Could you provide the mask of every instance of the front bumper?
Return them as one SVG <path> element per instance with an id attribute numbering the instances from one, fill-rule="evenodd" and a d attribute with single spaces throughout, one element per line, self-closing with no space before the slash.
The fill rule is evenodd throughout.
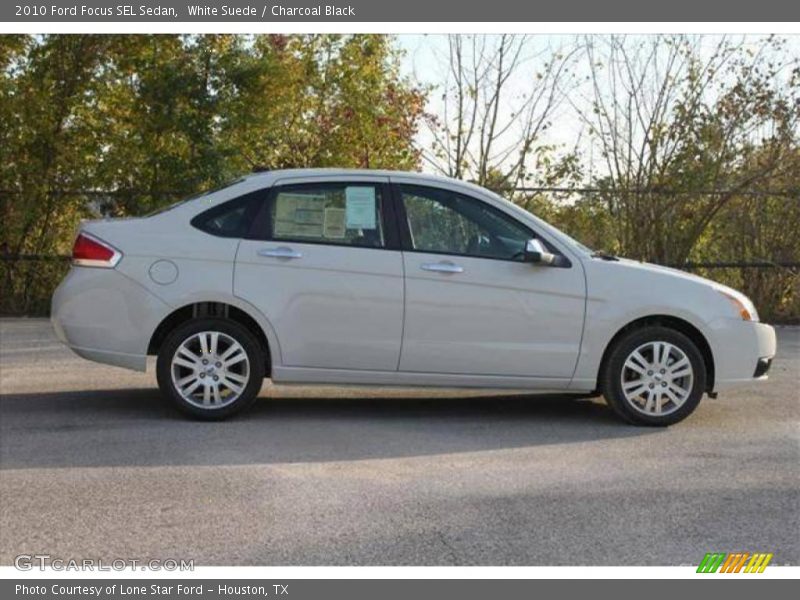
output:
<path id="1" fill-rule="evenodd" d="M 767 379 L 767 372 L 777 351 L 775 328 L 765 324 L 728 318 L 719 318 L 711 323 L 710 341 L 714 358 L 715 374 L 714 392 L 734 385 Z"/>
<path id="2" fill-rule="evenodd" d="M 765 358 L 760 358 L 757 363 L 753 376 L 753 378 L 758 379 L 766 376 L 771 366 L 774 357 L 767 357 Z"/>

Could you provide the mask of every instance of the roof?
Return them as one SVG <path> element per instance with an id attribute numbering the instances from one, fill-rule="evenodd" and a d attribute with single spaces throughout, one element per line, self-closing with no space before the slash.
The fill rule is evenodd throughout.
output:
<path id="1" fill-rule="evenodd" d="M 469 182 L 439 175 L 423 173 L 411 171 L 391 170 L 365 169 L 335 168 L 298 168 L 292 169 L 264 170 L 249 174 L 243 177 L 249 181 L 262 179 L 268 181 L 289 177 L 296 178 L 322 176 L 350 176 L 367 175 L 383 177 L 399 177 L 416 179 L 421 182 L 442 183 L 461 186 L 485 193 L 490 191 Z"/>
<path id="2" fill-rule="evenodd" d="M 442 176 L 411 171 L 368 169 L 336 168 L 296 168 L 292 169 L 262 170 L 244 176 L 249 179 L 253 178 L 265 178 L 319 176 L 333 176 L 362 175 L 383 176 L 387 177 L 394 176 L 398 176 L 418 178 L 426 180 L 436 180 L 453 182 L 458 180 Z"/>

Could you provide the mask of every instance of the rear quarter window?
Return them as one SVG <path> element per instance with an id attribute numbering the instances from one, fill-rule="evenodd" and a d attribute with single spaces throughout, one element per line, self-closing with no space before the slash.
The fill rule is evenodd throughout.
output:
<path id="1" fill-rule="evenodd" d="M 220 205 L 207 210 L 192 218 L 191 225 L 200 230 L 217 237 L 238 238 L 246 237 L 254 218 L 265 195 L 263 191 L 257 191 L 226 202 Z"/>

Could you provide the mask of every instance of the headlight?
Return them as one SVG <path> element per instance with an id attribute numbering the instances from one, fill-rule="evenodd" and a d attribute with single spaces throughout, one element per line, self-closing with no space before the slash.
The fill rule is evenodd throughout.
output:
<path id="1" fill-rule="evenodd" d="M 753 304 L 748 301 L 743 301 L 738 297 L 721 290 L 718 290 L 731 304 L 742 319 L 746 321 L 758 321 L 758 314 Z"/>

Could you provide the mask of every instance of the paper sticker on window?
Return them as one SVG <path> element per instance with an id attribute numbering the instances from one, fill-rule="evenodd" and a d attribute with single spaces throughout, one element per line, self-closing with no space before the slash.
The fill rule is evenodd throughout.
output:
<path id="1" fill-rule="evenodd" d="M 371 186 L 349 186 L 345 188 L 346 204 L 346 225 L 347 229 L 376 229 L 376 199 L 375 188 Z"/>
<path id="2" fill-rule="evenodd" d="M 275 213 L 274 234 L 280 237 L 321 237 L 323 233 L 323 214 L 325 199 L 325 195 L 283 192 L 277 196 Z"/>
<path id="3" fill-rule="evenodd" d="M 346 233 L 345 224 L 345 209 L 329 207 L 324 209 L 324 228 L 323 232 L 324 238 L 331 239 L 343 239 Z"/>

